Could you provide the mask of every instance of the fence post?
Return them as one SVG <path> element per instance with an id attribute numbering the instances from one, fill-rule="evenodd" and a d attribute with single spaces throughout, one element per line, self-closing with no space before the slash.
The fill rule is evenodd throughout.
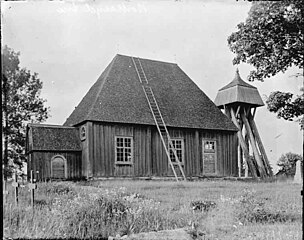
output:
<path id="1" fill-rule="evenodd" d="M 18 189 L 19 185 L 16 171 L 14 174 L 14 178 L 12 184 L 12 185 L 15 189 L 15 203 L 18 204 Z"/>

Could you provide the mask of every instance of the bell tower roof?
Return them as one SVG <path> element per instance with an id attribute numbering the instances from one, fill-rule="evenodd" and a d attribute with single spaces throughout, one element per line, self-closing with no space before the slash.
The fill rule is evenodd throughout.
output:
<path id="1" fill-rule="evenodd" d="M 219 108 L 223 108 L 224 105 L 233 104 L 245 104 L 250 105 L 254 107 L 259 107 L 264 105 L 264 104 L 258 91 L 257 88 L 247 83 L 243 80 L 241 78 L 239 72 L 237 68 L 236 73 L 234 79 L 228 84 L 219 90 L 214 102 Z"/>

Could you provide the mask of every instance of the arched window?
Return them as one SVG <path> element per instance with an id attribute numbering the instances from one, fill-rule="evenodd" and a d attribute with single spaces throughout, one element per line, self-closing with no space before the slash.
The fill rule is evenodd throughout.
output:
<path id="1" fill-rule="evenodd" d="M 51 178 L 54 179 L 66 179 L 67 177 L 67 163 L 66 159 L 63 156 L 59 155 L 55 155 L 51 160 Z"/>

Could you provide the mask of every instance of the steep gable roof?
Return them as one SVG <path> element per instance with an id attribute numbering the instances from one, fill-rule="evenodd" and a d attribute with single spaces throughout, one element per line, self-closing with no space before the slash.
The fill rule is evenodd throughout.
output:
<path id="1" fill-rule="evenodd" d="M 30 151 L 81 151 L 81 145 L 79 136 L 78 129 L 73 127 L 67 127 L 55 125 L 37 124 L 29 124 L 27 128 L 28 128 L 28 142 L 29 146 L 27 146 L 27 152 Z"/>
<path id="2" fill-rule="evenodd" d="M 120 55 L 116 56 L 101 75 L 63 125 L 70 126 L 74 126 L 86 121 L 98 121 L 124 123 L 142 124 L 155 125 L 152 114 L 150 110 L 135 68 L 131 57 Z M 236 129 L 234 125 L 178 66 L 177 64 L 145 59 L 140 59 L 141 63 L 159 106 L 165 122 L 167 126 L 178 127 L 207 129 L 228 130 L 236 131 Z"/>
<path id="3" fill-rule="evenodd" d="M 243 103 L 251 105 L 256 107 L 263 106 L 264 104 L 256 87 L 253 86 L 249 84 L 242 80 L 239 74 L 239 72 L 237 69 L 234 79 L 228 84 L 219 90 L 214 102 L 215 102 L 216 106 L 220 107 L 221 109 L 225 105 L 236 103 Z"/>

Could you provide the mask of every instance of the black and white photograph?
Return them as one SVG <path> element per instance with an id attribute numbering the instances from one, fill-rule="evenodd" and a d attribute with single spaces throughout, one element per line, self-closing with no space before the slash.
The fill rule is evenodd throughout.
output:
<path id="1" fill-rule="evenodd" d="M 142 0 L 92 0 L 34 1 L 1 1 L 1 36 L 2 150 L 2 190 L 3 239 L 78 239 L 127 240 L 294 240 L 303 238 L 303 204 L 304 54 L 304 2 L 300 0 L 267 1 L 223 0 Z"/>

